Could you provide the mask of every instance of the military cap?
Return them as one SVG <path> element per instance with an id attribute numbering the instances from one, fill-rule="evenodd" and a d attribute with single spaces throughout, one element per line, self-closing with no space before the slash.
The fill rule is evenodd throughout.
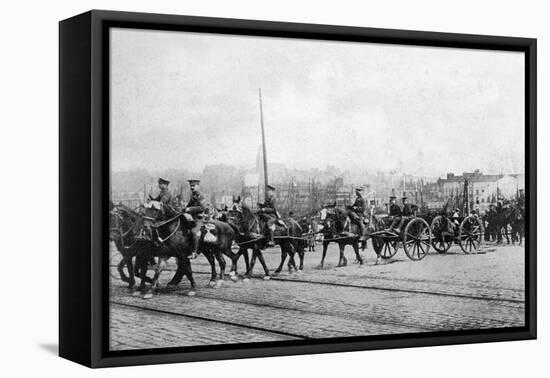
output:
<path id="1" fill-rule="evenodd" d="M 170 182 L 171 181 L 161 178 L 159 178 L 158 181 L 159 184 L 164 184 L 168 185 Z"/>
<path id="2" fill-rule="evenodd" d="M 363 191 L 363 188 L 361 187 L 355 187 L 355 191 L 359 191 L 359 192 Z"/>
<path id="3" fill-rule="evenodd" d="M 388 198 L 391 200 L 395 200 L 396 198 L 396 196 L 393 196 L 393 195 Z"/>
<path id="4" fill-rule="evenodd" d="M 405 200 L 409 198 L 407 196 L 403 196 L 402 199 L 403 200 Z"/>
<path id="5" fill-rule="evenodd" d="M 294 212 L 293 211 L 289 211 L 289 216 L 293 216 L 294 214 Z"/>
<path id="6" fill-rule="evenodd" d="M 272 190 L 276 190 L 276 188 L 275 187 L 271 185 L 267 185 L 267 189 Z"/>
<path id="7" fill-rule="evenodd" d="M 232 196 L 232 200 L 235 204 L 236 203 L 240 202 L 241 198 L 240 195 L 234 195 Z"/>
<path id="8" fill-rule="evenodd" d="M 200 180 L 196 179 L 190 179 L 188 180 L 189 184 L 200 184 Z"/>

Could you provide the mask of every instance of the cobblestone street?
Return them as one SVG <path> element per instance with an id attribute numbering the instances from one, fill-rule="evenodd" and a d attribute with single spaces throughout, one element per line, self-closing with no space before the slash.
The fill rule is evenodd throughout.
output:
<path id="1" fill-rule="evenodd" d="M 134 296 L 119 278 L 115 266 L 120 256 L 111 249 L 110 346 L 112 350 L 219 344 L 265 341 L 405 333 L 433 331 L 524 326 L 524 247 L 484 245 L 477 254 L 465 255 L 458 246 L 453 246 L 447 254 L 440 255 L 433 251 L 423 260 L 416 262 L 409 260 L 401 249 L 393 259 L 375 266 L 376 257 L 370 245 L 363 253 L 366 263 L 362 266 L 355 264 L 352 249 L 346 247 L 349 266 L 336 268 L 338 254 L 336 245 L 330 245 L 324 269 L 317 269 L 321 256 L 319 245 L 316 252 L 306 252 L 303 272 L 290 274 L 285 270 L 270 281 L 261 280 L 263 272 L 259 263 L 255 265 L 254 278 L 247 282 L 232 282 L 228 275 L 220 288 L 209 288 L 210 268 L 203 256 L 192 262 L 197 288 L 196 296 L 188 297 L 189 284 L 185 277 L 176 290 L 160 289 L 153 298 L 147 300 Z M 280 261 L 279 248 L 263 253 L 272 273 Z M 161 275 L 161 286 L 165 285 L 174 273 L 175 264 L 171 259 L 168 270 Z M 244 272 L 244 260 L 239 260 L 239 272 Z"/>

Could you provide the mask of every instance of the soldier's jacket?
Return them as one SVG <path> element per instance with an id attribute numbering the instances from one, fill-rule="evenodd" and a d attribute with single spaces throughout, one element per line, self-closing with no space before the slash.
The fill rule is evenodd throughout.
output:
<path id="1" fill-rule="evenodd" d="M 389 215 L 392 216 L 402 216 L 402 212 L 400 207 L 396 204 L 391 204 L 390 206 Z"/>
<path id="2" fill-rule="evenodd" d="M 362 196 L 357 196 L 352 206 L 354 211 L 359 214 L 362 215 L 364 214 L 366 206 L 366 202 Z"/>
<path id="3" fill-rule="evenodd" d="M 414 215 L 414 213 L 410 204 L 406 204 L 403 206 L 402 215 L 405 216 L 410 216 Z"/>
<path id="4" fill-rule="evenodd" d="M 198 191 L 193 191 L 191 195 L 190 199 L 186 207 L 188 213 L 192 214 L 193 215 L 204 212 L 207 208 L 207 203 L 205 198 L 202 193 Z"/>
<path id="5" fill-rule="evenodd" d="M 150 199 L 154 201 L 159 201 L 163 203 L 165 205 L 171 205 L 172 203 L 172 195 L 169 190 L 161 190 L 158 196 L 153 198 L 154 197 L 149 196 Z"/>
<path id="6" fill-rule="evenodd" d="M 268 195 L 265 200 L 263 204 L 261 205 L 263 213 L 276 213 L 276 199 L 274 195 Z"/>

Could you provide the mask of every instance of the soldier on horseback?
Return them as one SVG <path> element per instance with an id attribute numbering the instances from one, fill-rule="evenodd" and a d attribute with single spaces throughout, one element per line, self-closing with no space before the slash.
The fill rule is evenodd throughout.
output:
<path id="1" fill-rule="evenodd" d="M 358 186 L 355 190 L 356 197 L 355 201 L 348 212 L 348 215 L 352 223 L 356 224 L 359 228 L 359 232 L 360 236 L 359 240 L 362 241 L 366 240 L 365 231 L 364 221 L 363 220 L 366 207 L 366 203 L 361 193 L 363 189 Z"/>
<path id="2" fill-rule="evenodd" d="M 276 209 L 275 187 L 271 185 L 267 185 L 266 189 L 267 189 L 264 204 L 259 204 L 260 208 L 259 214 L 261 219 L 264 224 L 263 227 L 266 233 L 266 236 L 268 240 L 268 246 L 273 246 L 275 245 L 273 232 L 275 223 L 279 224 L 283 227 L 288 231 L 287 226 L 280 220 L 280 215 Z"/>
<path id="3" fill-rule="evenodd" d="M 206 200 L 204 196 L 200 191 L 200 180 L 192 179 L 188 181 L 190 186 L 191 192 L 190 200 L 189 201 L 184 209 L 184 212 L 189 214 L 195 219 L 199 218 L 207 209 L 207 204 Z"/>
<path id="4" fill-rule="evenodd" d="M 172 195 L 168 188 L 170 181 L 159 177 L 158 182 L 158 187 L 160 191 L 158 195 L 155 197 L 151 197 L 153 196 L 149 195 L 149 199 L 153 201 L 158 201 L 163 203 L 163 205 L 171 205 L 172 203 Z"/>

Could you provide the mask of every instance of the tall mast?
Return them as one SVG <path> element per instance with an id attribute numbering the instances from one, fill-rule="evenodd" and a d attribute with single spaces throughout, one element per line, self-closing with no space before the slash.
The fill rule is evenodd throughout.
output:
<path id="1" fill-rule="evenodd" d="M 267 192 L 268 180 L 268 175 L 267 160 L 266 151 L 265 134 L 264 127 L 263 114 L 262 97 L 261 88 L 259 88 L 259 95 L 260 117 L 261 130 L 262 140 L 263 163 L 264 173 L 264 197 Z"/>

